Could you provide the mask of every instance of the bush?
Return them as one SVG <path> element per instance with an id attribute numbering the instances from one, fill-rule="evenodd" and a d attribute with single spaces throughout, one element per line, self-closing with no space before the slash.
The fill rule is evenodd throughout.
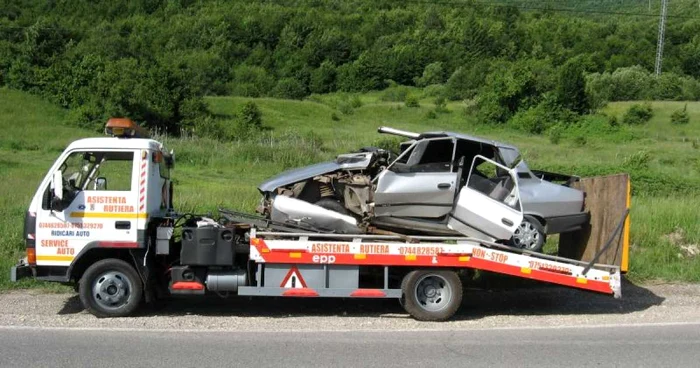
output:
<path id="1" fill-rule="evenodd" d="M 307 94 L 304 84 L 295 78 L 281 78 L 275 87 L 272 92 L 273 96 L 280 98 L 295 99 L 303 99 Z"/>
<path id="2" fill-rule="evenodd" d="M 342 101 L 338 103 L 337 108 L 341 113 L 347 115 L 351 115 L 354 113 L 354 109 L 349 101 Z"/>
<path id="3" fill-rule="evenodd" d="M 643 104 L 633 104 L 627 111 L 623 117 L 623 123 L 630 125 L 641 125 L 647 123 L 653 116 L 653 110 L 650 103 L 645 103 Z"/>
<path id="4" fill-rule="evenodd" d="M 334 111 L 331 115 L 331 120 L 336 121 L 340 121 L 340 118 Z"/>
<path id="5" fill-rule="evenodd" d="M 422 97 L 426 98 L 427 97 L 441 97 L 445 98 L 446 96 L 446 89 L 444 85 L 439 84 L 435 84 L 433 85 L 429 85 L 423 88 L 423 90 Z"/>
<path id="6" fill-rule="evenodd" d="M 406 107 L 415 108 L 420 107 L 419 101 L 418 98 L 412 95 L 407 95 L 404 102 Z"/>
<path id="7" fill-rule="evenodd" d="M 423 87 L 430 85 L 436 84 L 440 84 L 445 82 L 446 72 L 444 66 L 442 62 L 434 62 L 426 66 L 423 72 L 422 76 L 414 79 L 416 86 Z"/>
<path id="8" fill-rule="evenodd" d="M 565 108 L 580 114 L 587 113 L 591 107 L 586 93 L 584 73 L 584 65 L 577 59 L 573 59 L 562 66 L 559 75 L 558 84 L 556 90 L 557 100 L 560 105 Z"/>
<path id="9" fill-rule="evenodd" d="M 436 119 L 437 117 L 437 113 L 433 110 L 428 110 L 425 116 L 428 119 Z"/>
<path id="10" fill-rule="evenodd" d="M 564 128 L 560 125 L 558 124 L 549 129 L 549 142 L 555 145 L 559 144 L 562 138 Z"/>
<path id="11" fill-rule="evenodd" d="M 689 116 L 687 113 L 687 104 L 686 104 L 683 109 L 677 110 L 672 113 L 671 118 L 671 123 L 677 125 L 684 125 L 689 123 Z"/>
<path id="12" fill-rule="evenodd" d="M 325 60 L 319 67 L 311 73 L 311 76 L 309 88 L 312 93 L 328 93 L 334 91 L 336 87 L 336 75 L 337 73 L 335 65 Z"/>
<path id="13" fill-rule="evenodd" d="M 264 68 L 255 66 L 244 65 L 240 65 L 233 70 L 233 77 L 230 86 L 231 94 L 246 97 L 260 97 L 269 94 L 270 90 L 275 86 L 274 78 L 268 74 L 268 73 Z"/>
<path id="14" fill-rule="evenodd" d="M 410 92 L 410 88 L 405 86 L 393 85 L 383 91 L 380 97 L 380 101 L 391 102 L 401 102 L 405 101 Z"/>
<path id="15" fill-rule="evenodd" d="M 585 146 L 587 143 L 587 139 L 585 135 L 579 135 L 574 138 L 574 144 L 576 144 L 578 146 Z"/>
<path id="16" fill-rule="evenodd" d="M 247 139 L 256 136 L 264 129 L 262 119 L 262 113 L 257 105 L 254 102 L 250 101 L 244 104 L 236 115 L 235 137 L 239 139 Z"/>
<path id="17" fill-rule="evenodd" d="M 435 112 L 438 113 L 445 113 L 449 112 L 449 111 L 446 106 L 446 101 L 444 97 L 439 97 L 435 99 Z"/>
<path id="18" fill-rule="evenodd" d="M 359 95 L 353 95 L 350 99 L 349 103 L 352 108 L 358 108 L 362 106 L 363 104 L 362 100 L 360 99 Z"/>
<path id="19" fill-rule="evenodd" d="M 540 134 L 558 124 L 567 125 L 576 121 L 578 116 L 568 109 L 564 109 L 557 104 L 551 96 L 549 96 L 536 106 L 523 110 L 518 111 L 508 122 L 508 125 L 520 130 L 535 134 Z"/>

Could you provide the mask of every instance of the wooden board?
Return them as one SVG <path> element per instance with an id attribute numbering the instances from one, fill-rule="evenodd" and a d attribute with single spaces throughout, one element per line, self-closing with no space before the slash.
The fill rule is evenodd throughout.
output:
<path id="1" fill-rule="evenodd" d="M 605 246 L 622 220 L 630 204 L 630 179 L 628 174 L 618 174 L 614 175 L 584 178 L 571 186 L 582 190 L 586 193 L 585 210 L 590 212 L 590 223 L 581 230 L 573 232 L 561 234 L 558 253 L 560 256 L 585 261 L 591 261 L 599 250 Z M 597 263 L 612 264 L 620 266 L 622 271 L 626 271 L 628 267 L 629 231 L 629 215 L 622 230 L 617 235 L 608 249 L 598 258 Z"/>

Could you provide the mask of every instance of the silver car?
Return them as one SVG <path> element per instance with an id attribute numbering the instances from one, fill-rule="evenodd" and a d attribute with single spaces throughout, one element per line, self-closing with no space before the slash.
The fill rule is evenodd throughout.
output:
<path id="1" fill-rule="evenodd" d="M 584 192 L 568 187 L 575 177 L 530 170 L 516 147 L 495 141 L 452 132 L 413 133 L 389 128 L 379 128 L 380 133 L 398 135 L 410 139 L 400 144 L 398 156 L 380 148 L 365 148 L 356 153 L 339 155 L 335 160 L 285 172 L 262 183 L 258 188 L 264 197 L 258 211 L 274 221 L 302 225 L 321 231 L 344 233 L 393 232 L 404 234 L 439 235 L 451 236 L 464 235 L 491 241 L 509 242 L 516 247 L 539 252 L 548 235 L 575 230 L 589 221 L 588 214 L 583 212 Z M 551 181 L 566 181 L 562 185 Z"/>

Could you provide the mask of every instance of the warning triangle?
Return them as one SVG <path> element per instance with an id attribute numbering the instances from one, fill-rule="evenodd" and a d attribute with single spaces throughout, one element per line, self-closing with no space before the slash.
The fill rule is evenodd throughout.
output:
<path id="1" fill-rule="evenodd" d="M 307 288 L 306 284 L 300 272 L 296 266 L 292 266 L 289 271 L 285 277 L 282 281 L 280 287 L 285 288 Z"/>

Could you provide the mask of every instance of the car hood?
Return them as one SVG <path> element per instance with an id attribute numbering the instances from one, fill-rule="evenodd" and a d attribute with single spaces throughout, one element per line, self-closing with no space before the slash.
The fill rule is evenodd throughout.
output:
<path id="1" fill-rule="evenodd" d="M 300 168 L 292 169 L 281 173 L 265 181 L 258 186 L 259 191 L 263 193 L 272 191 L 279 187 L 299 182 L 320 175 L 340 170 L 363 169 L 367 168 L 371 164 L 373 153 L 356 153 L 339 155 L 335 161 L 324 162 Z"/>

